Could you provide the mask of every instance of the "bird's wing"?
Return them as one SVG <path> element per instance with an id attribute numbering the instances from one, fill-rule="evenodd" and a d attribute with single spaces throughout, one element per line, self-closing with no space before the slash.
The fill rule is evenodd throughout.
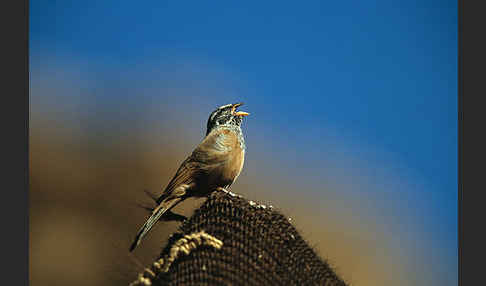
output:
<path id="1" fill-rule="evenodd" d="M 213 168 L 225 163 L 228 159 L 228 153 L 232 150 L 235 145 L 235 139 L 237 143 L 237 138 L 235 134 L 229 130 L 216 130 L 207 135 L 188 158 L 183 162 L 172 179 L 167 186 L 162 194 L 157 201 L 159 203 L 172 195 L 174 189 L 183 184 L 191 185 L 197 177 L 203 175 Z"/>
<path id="2" fill-rule="evenodd" d="M 193 152 L 181 165 L 176 173 L 162 194 L 157 200 L 158 206 L 153 210 L 151 215 L 139 231 L 135 239 L 130 248 L 130 251 L 133 251 L 143 238 L 151 229 L 156 222 L 168 211 L 183 199 L 186 195 L 188 190 L 194 187 L 198 176 L 205 175 L 227 161 L 229 153 L 233 148 L 236 137 L 233 133 L 226 130 L 217 130 L 209 134 Z"/>
<path id="3" fill-rule="evenodd" d="M 192 162 L 189 156 L 181 165 L 174 176 L 169 183 L 161 195 L 157 200 L 157 203 L 160 204 L 161 202 L 174 195 L 173 192 L 177 187 L 184 184 L 191 185 L 194 181 L 198 175 L 198 167 L 196 162 Z"/>

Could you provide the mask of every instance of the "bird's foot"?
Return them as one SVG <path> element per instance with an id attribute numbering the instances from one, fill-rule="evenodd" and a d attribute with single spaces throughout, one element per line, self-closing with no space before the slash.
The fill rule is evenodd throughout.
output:
<path id="1" fill-rule="evenodd" d="M 229 193 L 229 191 L 222 187 L 217 187 L 216 189 L 217 191 L 221 191 L 227 193 Z"/>
<path id="2" fill-rule="evenodd" d="M 222 187 L 220 187 L 216 188 L 217 191 L 221 191 L 233 197 L 237 197 L 241 198 L 242 196 L 239 195 L 227 190 L 226 189 Z"/>

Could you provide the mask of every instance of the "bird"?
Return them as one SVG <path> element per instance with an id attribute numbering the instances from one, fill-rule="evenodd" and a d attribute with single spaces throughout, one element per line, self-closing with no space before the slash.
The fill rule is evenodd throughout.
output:
<path id="1" fill-rule="evenodd" d="M 224 104 L 211 112 L 207 122 L 205 137 L 193 151 L 182 163 L 171 180 L 158 198 L 153 194 L 148 193 L 155 202 L 156 208 L 146 208 L 152 212 L 150 216 L 139 230 L 130 248 L 130 253 L 138 246 L 143 238 L 159 220 L 185 220 L 184 216 L 174 213 L 170 210 L 181 202 L 190 197 L 206 197 L 214 191 L 226 191 L 235 181 L 241 173 L 244 163 L 246 146 L 241 126 L 244 117 L 250 114 L 236 109 L 244 103 Z"/>

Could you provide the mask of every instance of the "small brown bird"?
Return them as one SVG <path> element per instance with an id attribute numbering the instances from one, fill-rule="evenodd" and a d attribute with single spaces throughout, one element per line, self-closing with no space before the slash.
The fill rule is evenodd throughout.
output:
<path id="1" fill-rule="evenodd" d="M 235 110 L 244 103 L 223 105 L 211 113 L 208 120 L 206 136 L 188 158 L 183 162 L 170 182 L 158 198 L 153 197 L 157 205 L 152 211 L 151 215 L 139 231 L 129 250 L 133 251 L 143 238 L 160 219 L 177 219 L 183 216 L 171 212 L 172 208 L 182 201 L 189 197 L 204 197 L 216 190 L 227 189 L 238 177 L 243 167 L 245 151 L 245 144 L 241 126 L 243 117 L 250 114 L 246 112 Z"/>

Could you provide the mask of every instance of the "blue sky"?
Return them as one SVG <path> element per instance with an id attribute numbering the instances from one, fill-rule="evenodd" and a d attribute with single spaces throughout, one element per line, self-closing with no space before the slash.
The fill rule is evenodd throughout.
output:
<path id="1" fill-rule="evenodd" d="M 119 68 L 136 70 L 153 62 L 175 62 L 174 58 L 190 59 L 205 67 L 220 67 L 244 88 L 233 90 L 235 99 L 242 99 L 267 127 L 268 136 L 287 137 L 289 147 L 300 146 L 307 164 L 319 166 L 315 154 L 324 155 L 320 139 L 327 136 L 339 138 L 339 142 L 345 142 L 344 151 L 365 161 L 369 160 L 403 174 L 424 187 L 408 189 L 407 200 L 413 205 L 404 208 L 423 215 L 432 240 L 441 238 L 453 266 L 456 258 L 457 228 L 457 1 L 314 1 L 296 2 L 274 1 L 212 1 L 208 3 L 201 1 L 148 1 L 144 2 L 122 1 L 30 1 L 30 53 L 33 66 L 46 54 L 96 63 L 96 67 L 103 66 L 112 72 Z"/>

